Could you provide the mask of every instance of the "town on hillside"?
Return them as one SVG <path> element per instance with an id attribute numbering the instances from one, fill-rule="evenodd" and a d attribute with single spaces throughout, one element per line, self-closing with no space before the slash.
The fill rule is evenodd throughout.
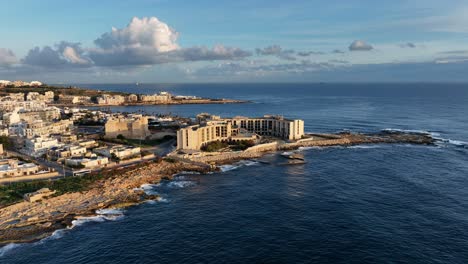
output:
<path id="1" fill-rule="evenodd" d="M 303 140 L 308 137 L 304 134 L 304 121 L 288 119 L 278 116 L 267 116 L 256 118 L 240 117 L 228 118 L 202 113 L 193 118 L 182 117 L 168 114 L 130 113 L 118 113 L 102 108 L 89 109 L 79 104 L 86 100 L 91 100 L 90 96 L 64 95 L 61 91 L 58 100 L 64 104 L 57 104 L 57 94 L 53 90 L 39 89 L 46 87 L 38 81 L 28 83 L 18 81 L 14 82 L 0 81 L 0 119 L 0 155 L 0 184 L 15 182 L 83 175 L 101 171 L 133 166 L 165 156 L 175 159 L 195 160 L 199 157 L 208 156 L 212 153 L 237 153 L 261 147 L 278 141 L 289 142 Z M 157 101 L 172 100 L 173 96 L 165 91 L 155 95 L 142 95 L 96 94 L 96 104 L 115 105 L 125 101 Z M 65 104 L 65 98 L 72 100 Z"/>

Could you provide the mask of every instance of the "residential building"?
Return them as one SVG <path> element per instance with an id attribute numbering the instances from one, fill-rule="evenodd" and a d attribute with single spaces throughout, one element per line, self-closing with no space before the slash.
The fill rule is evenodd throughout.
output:
<path id="1" fill-rule="evenodd" d="M 172 96 L 170 93 L 166 92 L 160 92 L 159 94 L 147 95 L 140 95 L 139 97 L 141 102 L 155 102 L 166 103 L 171 101 L 172 100 Z"/>
<path id="2" fill-rule="evenodd" d="M 64 158 L 75 157 L 81 157 L 85 155 L 87 151 L 85 147 L 78 145 L 66 145 L 62 147 L 54 147 L 48 150 L 47 153 L 49 157 L 55 160 L 59 160 Z"/>
<path id="3" fill-rule="evenodd" d="M 41 86 L 44 84 L 42 82 L 38 81 L 31 81 L 29 84 L 29 86 Z"/>
<path id="4" fill-rule="evenodd" d="M 111 158 L 117 158 L 121 160 L 123 160 L 135 157 L 139 157 L 141 154 L 141 149 L 138 147 L 119 145 L 115 146 L 103 147 L 94 149 L 94 152 L 101 155 Z"/>
<path id="5" fill-rule="evenodd" d="M 37 120 L 29 123 L 23 121 L 21 125 L 17 126 L 17 135 L 28 138 L 38 137 L 47 137 L 53 134 L 61 134 L 73 131 L 73 121 L 69 120 L 62 120 L 55 122 L 48 123 L 41 120 Z"/>
<path id="6" fill-rule="evenodd" d="M 138 100 L 138 96 L 135 94 L 131 94 L 127 96 L 126 96 L 125 100 L 127 101 L 125 102 L 132 103 L 136 103 Z"/>
<path id="7" fill-rule="evenodd" d="M 93 168 L 106 166 L 109 162 L 109 161 L 108 157 L 103 157 L 94 155 L 96 156 L 89 158 L 82 158 L 76 157 L 70 158 L 65 160 L 65 165 L 74 167 Z"/>
<path id="8" fill-rule="evenodd" d="M 98 97 L 97 98 L 97 104 L 102 105 L 119 105 L 124 103 L 125 101 L 125 97 L 120 95 L 114 95 L 104 94 Z"/>
<path id="9" fill-rule="evenodd" d="M 16 177 L 36 174 L 40 171 L 40 167 L 37 165 L 33 163 L 25 163 L 15 159 L 3 159 L 1 160 L 0 161 L 0 178 Z"/>
<path id="10" fill-rule="evenodd" d="M 24 148 L 22 152 L 37 157 L 41 155 L 46 153 L 48 149 L 61 146 L 57 140 L 56 138 L 48 138 L 37 137 L 28 139 L 30 138 L 25 139 L 24 144 Z"/>

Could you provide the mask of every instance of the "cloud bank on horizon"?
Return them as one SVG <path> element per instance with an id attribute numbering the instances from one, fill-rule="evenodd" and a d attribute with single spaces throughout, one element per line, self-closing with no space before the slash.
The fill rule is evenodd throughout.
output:
<path id="1" fill-rule="evenodd" d="M 331 81 L 445 81 L 468 81 L 468 76 L 464 69 L 468 68 L 468 51 L 458 39 L 464 39 L 467 32 L 458 23 L 468 23 L 466 19 L 456 16 L 449 20 L 440 15 L 433 15 L 415 19 L 402 19 L 375 23 L 367 28 L 356 30 L 349 25 L 339 24 L 334 28 L 324 28 L 324 32 L 298 28 L 279 29 L 272 37 L 245 43 L 233 41 L 231 37 L 219 32 L 220 38 L 232 44 L 214 42 L 210 45 L 203 45 L 203 38 L 198 39 L 199 43 L 184 40 L 176 28 L 154 16 L 146 17 L 133 17 L 127 25 L 120 28 L 114 26 L 108 31 L 95 35 L 92 41 L 79 42 L 64 40 L 47 45 L 37 45 L 29 49 L 21 56 L 16 54 L 13 47 L 0 47 L 0 79 L 29 79 L 46 78 L 46 82 L 83 82 L 130 81 L 139 80 L 156 82 L 161 81 Z M 268 16 L 264 18 L 257 12 L 252 19 L 276 20 L 293 19 L 298 12 L 292 4 L 286 12 L 278 14 L 279 18 Z M 437 33 L 427 33 L 409 39 L 407 34 L 393 34 L 390 30 L 403 30 L 408 24 L 428 32 L 437 31 Z M 376 34 L 383 29 L 388 29 L 389 33 Z M 429 76 L 424 71 L 436 73 Z M 358 34 L 346 34 L 347 30 Z M 449 41 L 452 36 L 456 41 Z M 432 40 L 426 40 L 432 35 Z M 451 73 L 444 75 L 444 71 Z M 354 8 L 352 4 L 348 8 Z"/>

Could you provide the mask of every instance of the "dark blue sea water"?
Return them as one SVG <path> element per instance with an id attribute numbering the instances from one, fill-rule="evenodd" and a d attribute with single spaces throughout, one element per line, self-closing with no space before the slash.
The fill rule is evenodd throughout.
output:
<path id="1" fill-rule="evenodd" d="M 225 116 L 276 114 L 305 119 L 307 132 L 366 131 L 379 131 L 386 128 L 428 131 L 441 140 L 436 146 L 380 145 L 302 149 L 308 164 L 295 166 L 279 166 L 283 158 L 278 154 L 269 154 L 270 165 L 248 162 L 222 168 L 226 171 L 209 175 L 180 175 L 174 181 L 145 187 L 148 191 L 160 193 L 164 200 L 127 209 L 121 217 L 96 218 L 78 223 L 73 229 L 56 233 L 52 238 L 34 244 L 9 246 L 0 250 L 0 263 L 468 263 L 468 85 L 457 84 L 194 84 L 190 85 L 89 85 L 94 88 L 150 93 L 165 90 L 180 94 L 253 100 L 250 104 L 114 107 L 121 111 L 144 111 L 148 113 L 171 113 L 194 117 L 198 112 L 208 112 Z"/>

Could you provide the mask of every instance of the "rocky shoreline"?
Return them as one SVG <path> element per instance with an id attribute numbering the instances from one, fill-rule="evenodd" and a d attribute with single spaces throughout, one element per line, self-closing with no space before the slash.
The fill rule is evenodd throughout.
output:
<path id="1" fill-rule="evenodd" d="M 148 195 L 139 188 L 142 184 L 157 183 L 163 179 L 171 179 L 174 175 L 183 171 L 194 171 L 207 174 L 211 169 L 207 166 L 203 166 L 189 163 L 161 161 L 157 163 L 151 163 L 145 166 L 120 173 L 110 178 L 94 183 L 91 189 L 84 192 L 68 193 L 47 199 L 41 202 L 31 203 L 25 201 L 0 209 L 0 246 L 12 243 L 22 243 L 33 242 L 49 236 L 56 230 L 70 227 L 73 220 L 88 216 L 96 215 L 96 210 L 108 208 L 121 208 L 141 203 L 148 200 L 159 199 L 154 195 Z"/>
<path id="2" fill-rule="evenodd" d="M 150 200 L 158 199 L 158 196 L 146 194 L 140 187 L 144 184 L 158 183 L 163 179 L 172 179 L 173 175 L 186 171 L 205 173 L 215 170 L 210 164 L 226 164 L 245 159 L 258 158 L 265 154 L 280 150 L 294 150 L 300 147 L 369 144 L 391 144 L 400 143 L 424 145 L 434 144 L 436 140 L 427 134 L 384 131 L 379 133 L 369 134 L 342 133 L 336 134 L 319 134 L 311 135 L 318 140 L 303 141 L 298 143 L 277 145 L 274 149 L 253 152 L 248 155 L 233 156 L 229 158 L 194 162 L 183 160 L 161 160 L 157 162 L 152 162 L 140 167 L 117 173 L 111 177 L 95 182 L 87 191 L 81 192 L 68 193 L 47 199 L 41 202 L 31 203 L 23 201 L 0 209 L 0 246 L 12 243 L 24 243 L 36 241 L 49 236 L 56 230 L 63 229 L 71 226 L 73 220 L 83 217 L 96 215 L 96 210 L 111 208 L 119 208 L 138 204 Z"/>

